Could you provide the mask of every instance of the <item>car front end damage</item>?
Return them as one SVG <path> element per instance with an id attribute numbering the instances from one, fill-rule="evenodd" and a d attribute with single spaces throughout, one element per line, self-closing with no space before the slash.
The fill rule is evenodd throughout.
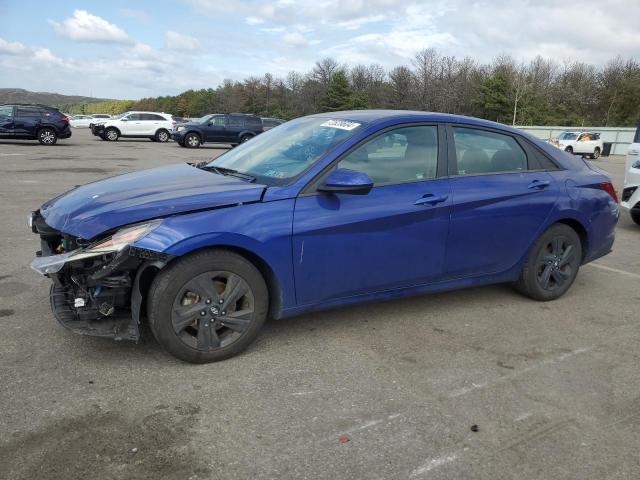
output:
<path id="1" fill-rule="evenodd" d="M 29 221 L 32 231 L 40 236 L 41 247 L 31 265 L 34 270 L 52 280 L 50 295 L 51 308 L 57 321 L 66 328 L 80 334 L 112 338 L 116 340 L 138 340 L 140 336 L 139 324 L 145 310 L 143 302 L 144 294 L 156 272 L 165 266 L 171 257 L 165 254 L 136 247 L 134 243 L 159 225 L 159 220 L 123 228 L 97 241 L 89 241 L 63 233 L 49 226 L 38 211 L 31 214 Z"/>

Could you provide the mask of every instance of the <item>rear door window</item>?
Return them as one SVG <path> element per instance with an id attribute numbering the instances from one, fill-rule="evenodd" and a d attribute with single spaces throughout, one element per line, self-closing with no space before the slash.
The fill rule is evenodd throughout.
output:
<path id="1" fill-rule="evenodd" d="M 489 131 L 463 127 L 453 127 L 453 138 L 455 148 L 457 175 L 474 175 L 524 171 L 528 169 L 527 157 L 523 149 L 513 137 Z"/>
<path id="2" fill-rule="evenodd" d="M 40 117 L 42 114 L 40 109 L 36 107 L 24 106 L 20 106 L 16 108 L 16 112 L 15 116 L 18 117 Z"/>
<path id="3" fill-rule="evenodd" d="M 228 118 L 228 126 L 231 128 L 243 128 L 245 123 L 244 121 L 244 117 L 230 115 Z"/>

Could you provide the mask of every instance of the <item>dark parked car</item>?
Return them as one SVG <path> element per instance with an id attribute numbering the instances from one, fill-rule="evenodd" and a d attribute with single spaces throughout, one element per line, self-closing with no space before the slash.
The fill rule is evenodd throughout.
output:
<path id="1" fill-rule="evenodd" d="M 44 145 L 53 145 L 60 139 L 68 138 L 72 135 L 68 116 L 62 113 L 58 109 L 44 105 L 24 104 L 2 104 L 0 108 L 0 138 L 22 139 L 37 140 Z"/>
<path id="2" fill-rule="evenodd" d="M 263 127 L 262 120 L 258 117 L 254 115 L 232 113 L 230 114 L 213 114 L 205 116 L 196 121 L 176 126 L 172 137 L 177 143 L 184 147 L 195 148 L 204 143 L 225 143 L 235 145 L 246 142 L 257 135 L 263 132 Z"/>
<path id="3" fill-rule="evenodd" d="M 286 122 L 286 120 L 275 118 L 266 117 L 262 117 L 263 129 L 263 131 L 265 131 L 282 124 Z"/>
<path id="4" fill-rule="evenodd" d="M 138 340 L 140 321 L 146 317 L 157 340 L 176 357 L 193 362 L 221 360 L 242 351 L 257 335 L 267 316 L 282 318 L 313 311 L 370 301 L 497 283 L 511 283 L 527 297 L 545 302 L 562 296 L 574 282 L 580 266 L 611 252 L 618 215 L 617 197 L 609 176 L 584 160 L 569 155 L 521 131 L 495 123 L 456 115 L 398 111 L 352 111 L 321 114 L 292 120 L 208 162 L 196 165 L 178 164 L 122 175 L 81 186 L 50 200 L 31 216 L 32 229 L 40 235 L 41 251 L 31 267 L 54 280 L 50 297 L 54 315 L 63 326 L 82 334 Z"/>

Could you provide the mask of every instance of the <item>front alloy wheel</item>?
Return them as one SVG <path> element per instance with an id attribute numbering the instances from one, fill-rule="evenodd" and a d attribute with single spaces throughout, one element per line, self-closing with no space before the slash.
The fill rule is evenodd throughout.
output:
<path id="1" fill-rule="evenodd" d="M 192 363 L 203 363 L 225 359 L 242 351 L 257 335 L 266 318 L 268 307 L 268 293 L 264 279 L 258 270 L 243 257 L 232 252 L 220 250 L 212 250 L 195 253 L 172 263 L 157 275 L 150 290 L 148 302 L 149 323 L 156 339 L 174 356 Z"/>
<path id="2" fill-rule="evenodd" d="M 106 140 L 111 141 L 117 141 L 119 137 L 119 135 L 118 131 L 114 128 L 110 128 L 106 130 L 105 134 Z"/>
<path id="3" fill-rule="evenodd" d="M 594 150 L 594 154 L 593 152 L 592 157 L 594 159 L 598 159 L 600 155 L 600 148 L 596 147 Z"/>
<path id="4" fill-rule="evenodd" d="M 198 135 L 191 133 L 192 134 L 188 134 L 184 140 L 184 145 L 190 148 L 196 148 L 200 146 L 200 139 Z"/>

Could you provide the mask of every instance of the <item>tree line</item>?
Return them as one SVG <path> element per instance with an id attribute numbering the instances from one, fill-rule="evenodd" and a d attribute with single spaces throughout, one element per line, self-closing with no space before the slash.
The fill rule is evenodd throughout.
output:
<path id="1" fill-rule="evenodd" d="M 637 126 L 640 122 L 640 63 L 633 59 L 614 58 L 602 67 L 576 61 L 560 63 L 539 56 L 528 63 L 517 62 L 512 56 L 500 55 L 487 64 L 470 59 L 443 55 L 433 49 L 424 49 L 416 54 L 410 64 L 387 70 L 379 64 L 342 65 L 330 57 L 317 61 L 311 71 L 303 73 L 293 71 L 281 78 L 268 73 L 238 81 L 226 80 L 215 88 L 187 91 L 175 96 L 164 96 L 133 101 L 112 101 L 61 106 L 72 113 L 118 113 L 129 110 L 163 111 L 186 117 L 196 117 L 215 112 L 240 112 L 289 119 L 318 112 L 370 108 L 407 109 L 469 115 L 503 123 L 519 125 L 614 126 Z"/>

